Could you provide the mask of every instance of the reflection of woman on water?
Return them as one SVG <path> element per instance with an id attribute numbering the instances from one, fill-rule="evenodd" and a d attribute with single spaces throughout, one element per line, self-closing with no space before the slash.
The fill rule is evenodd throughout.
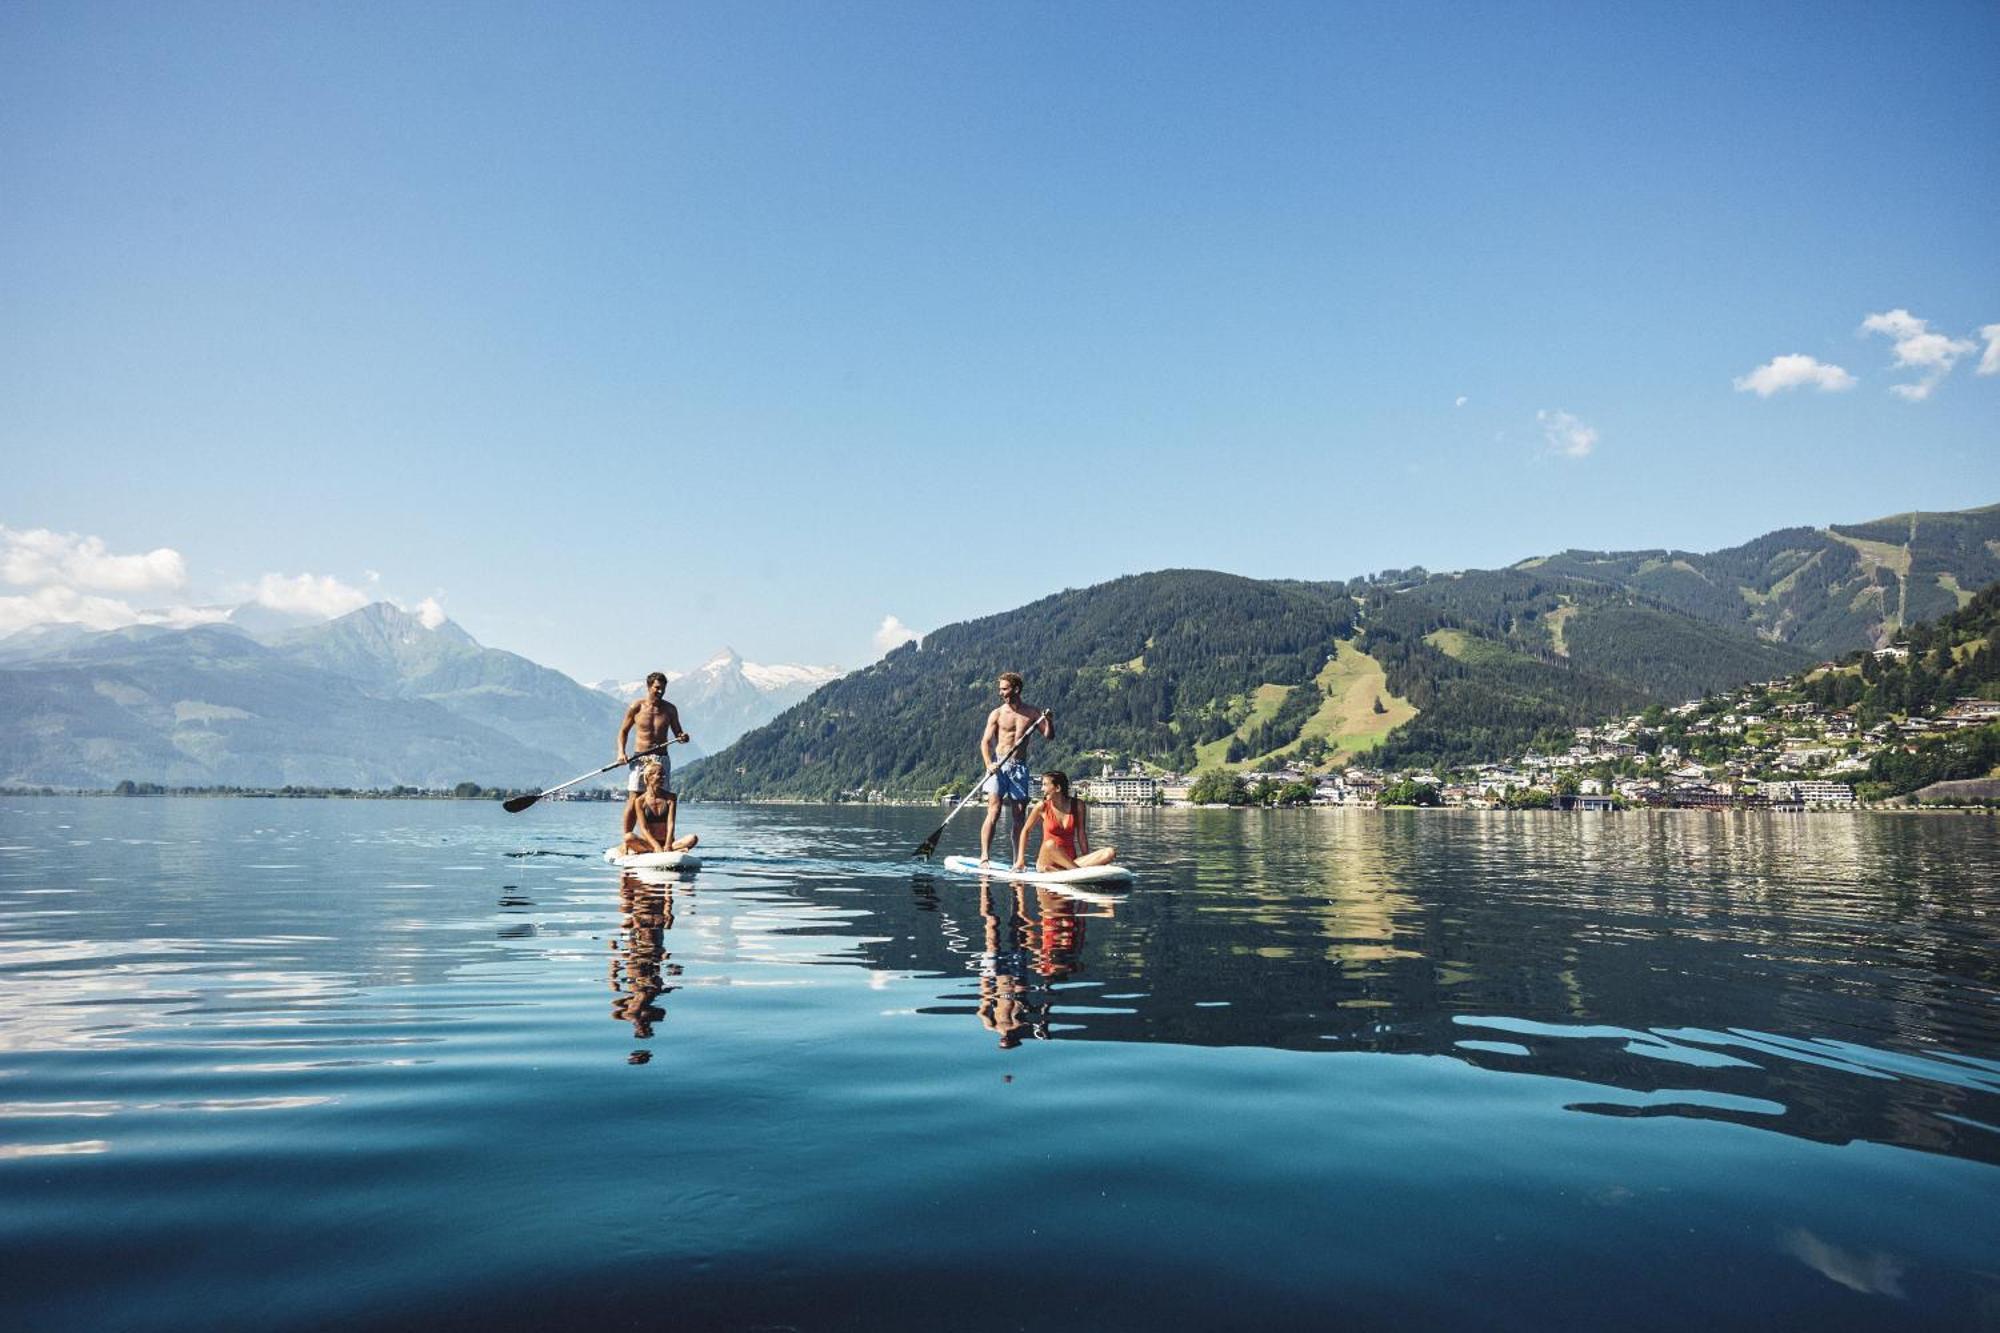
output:
<path id="1" fill-rule="evenodd" d="M 1027 1036 L 1046 1041 L 1052 1037 L 1054 985 L 1080 970 L 1085 927 L 1072 902 L 1052 892 L 1037 891 L 1038 914 L 1029 914 L 1026 885 L 1014 884 L 1008 897 L 989 880 L 982 880 L 979 905 L 984 925 L 984 950 L 978 957 L 978 1016 L 985 1027 L 998 1036 L 1001 1049 L 1017 1048 Z"/>
<path id="2" fill-rule="evenodd" d="M 685 851 L 694 848 L 699 840 L 697 835 L 676 836 L 677 794 L 666 790 L 663 766 L 656 760 L 648 760 L 641 771 L 641 790 L 628 800 L 624 816 L 622 852 L 629 855 L 652 852 Z"/>
<path id="3" fill-rule="evenodd" d="M 1035 973 L 1051 982 L 1066 979 L 1080 970 L 1085 939 L 1084 920 L 1078 913 L 1074 902 L 1051 890 L 1039 889 L 1036 894 L 1038 911 L 1031 948 Z"/>
<path id="4" fill-rule="evenodd" d="M 672 888 L 657 889 L 628 874 L 621 883 L 621 906 L 625 914 L 623 937 L 611 939 L 610 985 L 614 993 L 612 1016 L 632 1023 L 634 1037 L 643 1040 L 653 1037 L 653 1024 L 664 1018 L 664 1011 L 655 1001 L 678 987 L 668 984 L 668 978 L 680 976 L 681 966 L 671 962 L 664 946 L 664 935 L 674 924 L 674 893 Z M 645 1063 L 650 1057 L 646 1051 L 634 1051 L 629 1063 Z"/>
<path id="5" fill-rule="evenodd" d="M 1037 859 L 1037 871 L 1067 870 L 1108 864 L 1116 858 L 1116 846 L 1092 850 L 1089 843 L 1087 824 L 1087 803 L 1070 795 L 1070 782 L 1066 774 L 1058 770 L 1048 770 L 1042 777 L 1043 795 L 1029 810 L 1019 836 L 1014 869 L 1024 868 L 1029 831 L 1040 821 L 1043 835 Z"/>

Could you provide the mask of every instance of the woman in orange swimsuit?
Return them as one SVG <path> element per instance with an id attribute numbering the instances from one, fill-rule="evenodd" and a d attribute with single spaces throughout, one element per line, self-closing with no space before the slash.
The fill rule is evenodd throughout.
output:
<path id="1" fill-rule="evenodd" d="M 1043 836 L 1037 859 L 1037 871 L 1065 870 L 1103 865 L 1115 860 L 1116 846 L 1092 850 L 1088 839 L 1086 802 L 1071 796 L 1069 778 L 1060 770 L 1050 770 L 1042 775 L 1043 796 L 1028 811 L 1019 838 L 1014 869 L 1024 869 L 1029 832 L 1040 821 Z"/>

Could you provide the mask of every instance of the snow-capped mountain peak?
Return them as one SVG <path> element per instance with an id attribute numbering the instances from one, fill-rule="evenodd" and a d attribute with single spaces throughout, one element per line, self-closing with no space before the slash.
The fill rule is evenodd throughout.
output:
<path id="1" fill-rule="evenodd" d="M 763 724 L 814 690 L 846 673 L 838 667 L 795 664 L 765 665 L 744 661 L 733 648 L 724 646 L 691 672 L 668 672 L 668 697 L 681 712 L 684 724 L 712 754 L 745 732 Z M 592 683 L 592 688 L 627 702 L 644 694 L 643 681 L 622 681 L 612 677 Z"/>
<path id="2" fill-rule="evenodd" d="M 777 665 L 763 665 L 745 662 L 740 666 L 744 676 L 760 690 L 771 691 L 796 686 L 815 688 L 847 674 L 840 667 L 797 664 Z"/>

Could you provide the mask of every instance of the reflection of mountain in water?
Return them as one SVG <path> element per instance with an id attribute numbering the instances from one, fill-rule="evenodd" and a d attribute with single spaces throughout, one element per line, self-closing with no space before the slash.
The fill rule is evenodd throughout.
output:
<path id="1" fill-rule="evenodd" d="M 1991 1003 L 2000 972 L 1981 902 L 1990 906 L 1995 869 L 1978 855 L 1910 822 L 1629 816 L 1615 822 L 1511 816 L 1262 819 L 1218 814 L 1228 833 L 1195 840 L 1170 881 L 1148 879 L 1052 978 L 1037 971 L 1035 894 L 1016 912 L 1007 893 L 989 894 L 1027 959 L 1020 1002 L 1047 1036 L 1098 1040 L 1443 1055 L 1492 1069 L 1577 1081 L 1573 1108 L 1609 1115 L 1721 1118 L 1833 1143 L 1864 1139 L 2000 1163 L 2000 1063 L 1963 1052 L 1992 1049 Z M 942 928 L 915 940 L 921 966 L 948 975 L 993 969 L 961 893 L 919 886 L 918 907 L 937 913 Z M 1121 828 L 1119 839 L 1149 843 L 1143 814 Z M 962 1013 L 963 994 L 931 1012 Z"/>

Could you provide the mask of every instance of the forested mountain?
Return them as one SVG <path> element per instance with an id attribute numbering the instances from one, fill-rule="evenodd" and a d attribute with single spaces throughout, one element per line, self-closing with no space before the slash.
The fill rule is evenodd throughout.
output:
<path id="1" fill-rule="evenodd" d="M 1513 753 L 1588 721 L 1658 701 L 1678 701 L 1749 680 L 1781 675 L 1813 660 L 1801 651 L 1698 620 L 1612 584 L 1536 569 L 1473 572 L 1369 590 L 1361 648 L 1384 666 L 1389 687 L 1419 709 L 1417 717 L 1394 732 L 1373 756 L 1382 764 L 1453 764 Z"/>
<path id="2" fill-rule="evenodd" d="M 2000 581 L 1979 591 L 1965 607 L 1933 622 L 1910 627 L 1900 639 L 1902 655 L 1860 655 L 1850 664 L 1854 669 L 1812 673 L 1798 687 L 1811 701 L 1827 709 L 1850 708 L 1862 727 L 1896 716 L 1927 714 L 1959 697 L 2000 698 Z"/>
<path id="3" fill-rule="evenodd" d="M 1456 764 L 1501 756 L 1613 714 L 1788 674 L 1811 662 L 1890 640 L 1912 619 L 1950 611 L 2000 575 L 2000 505 L 1960 513 L 1910 514 L 1863 524 L 1781 530 L 1723 552 L 1565 552 L 1500 570 L 1434 575 L 1417 568 L 1343 582 L 1272 582 L 1190 570 L 1131 577 L 944 630 L 824 689 L 706 764 L 686 784 L 699 794 L 826 796 L 869 789 L 913 796 L 966 781 L 974 766 L 973 742 L 1000 669 L 1028 673 L 1030 700 L 1057 706 L 1064 735 L 1041 762 L 1058 766 L 1087 754 L 1120 755 L 1178 770 L 1288 758 L 1320 763 L 1364 755 L 1381 765 Z"/>
<path id="4" fill-rule="evenodd" d="M 1902 627 L 1950 613 L 1966 602 L 1973 591 L 2000 578 L 2000 504 L 1961 512 L 1904 514 L 1859 524 L 1777 530 L 1744 545 L 1706 555 L 1668 550 L 1621 552 L 1567 551 L 1515 567 L 1614 585 L 1716 624 L 1752 630 L 1764 638 L 1790 643 L 1821 659 L 1864 647 L 1885 645 Z"/>
<path id="5" fill-rule="evenodd" d="M 1261 686 L 1311 683 L 1337 641 L 1351 634 L 1356 609 L 1352 600 L 1321 589 L 1201 571 L 1165 571 L 1060 593 L 1003 615 L 945 627 L 828 686 L 692 771 L 684 784 L 691 793 L 712 797 L 777 793 L 821 797 L 874 788 L 922 794 L 963 781 L 977 768 L 976 739 L 987 712 L 998 703 L 994 681 L 1001 670 L 1020 669 L 1028 676 L 1027 702 L 1055 710 L 1057 739 L 1038 754 L 1042 766 L 1074 765 L 1084 751 L 1112 751 L 1191 767 L 1197 744 L 1227 737 L 1250 713 L 1249 697 Z"/>
<path id="6" fill-rule="evenodd" d="M 1901 640 L 1907 651 L 1901 656 L 1867 654 L 1842 669 L 1814 673 L 1796 685 L 1801 695 L 1824 709 L 1849 709 L 1862 729 L 1899 717 L 1934 714 L 1962 698 L 2000 699 L 2000 582 L 1982 589 L 1965 607 L 1935 622 L 1910 627 Z M 1912 748 L 1886 747 L 1870 764 L 1869 779 L 1890 794 L 1909 793 L 1934 782 L 1992 776 L 2000 764 L 2000 724 L 1924 738 Z"/>
<path id="7" fill-rule="evenodd" d="M 1274 583 L 1203 571 L 1169 571 L 1067 592 L 1009 613 L 946 628 L 819 692 L 693 772 L 685 784 L 694 795 L 830 795 L 871 789 L 915 795 L 964 781 L 976 767 L 975 739 L 994 698 L 996 673 L 1017 664 L 1029 674 L 1029 702 L 1056 710 L 1060 736 L 1039 759 L 1043 766 L 1075 766 L 1083 754 L 1125 756 L 1183 771 L 1208 763 L 1250 763 L 1280 754 L 1318 761 L 1360 751 L 1341 739 L 1367 719 L 1340 712 L 1343 660 L 1374 673 L 1374 708 L 1415 705 L 1417 717 L 1390 733 L 1381 752 L 1402 761 L 1444 762 L 1485 756 L 1613 711 L 1791 668 L 1799 655 L 1617 594 L 1618 605 L 1588 605 L 1581 615 L 1632 631 L 1634 647 L 1603 646 L 1605 673 L 1578 666 L 1535 637 L 1547 612 L 1613 596 L 1599 586 L 1512 572 L 1411 585 Z M 1663 661 L 1673 690 L 1646 683 L 1648 666 Z"/>

